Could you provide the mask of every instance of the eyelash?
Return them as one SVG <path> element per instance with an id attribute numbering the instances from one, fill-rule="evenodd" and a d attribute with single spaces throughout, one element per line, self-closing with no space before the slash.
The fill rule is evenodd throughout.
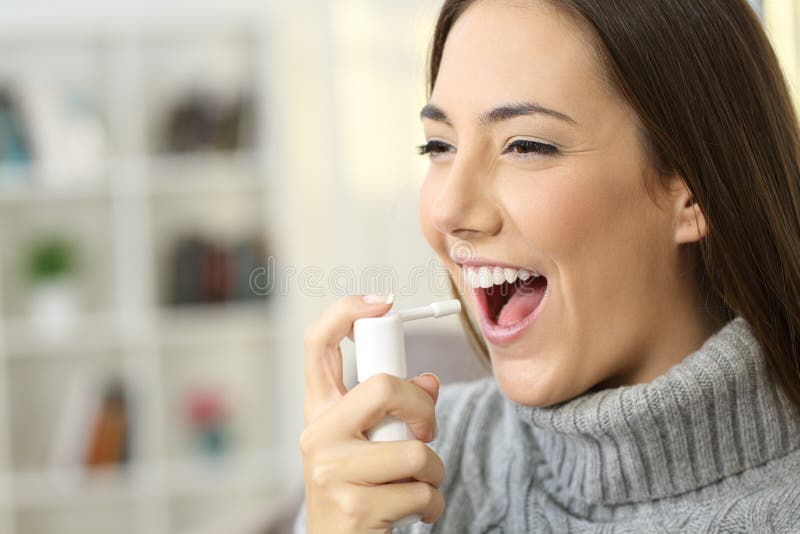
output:
<path id="1" fill-rule="evenodd" d="M 417 146 L 417 151 L 419 155 L 432 154 L 440 154 L 449 151 L 451 145 L 438 141 L 431 140 L 424 144 Z"/>
<path id="2" fill-rule="evenodd" d="M 527 152 L 518 152 L 525 160 L 525 154 L 554 155 L 558 153 L 558 148 L 552 145 L 528 140 L 517 140 L 506 146 L 502 153 L 514 152 L 513 148 L 521 148 Z M 417 146 L 417 151 L 419 155 L 431 154 L 431 156 L 449 152 L 453 147 L 446 143 L 439 141 L 431 140 L 425 144 Z"/>

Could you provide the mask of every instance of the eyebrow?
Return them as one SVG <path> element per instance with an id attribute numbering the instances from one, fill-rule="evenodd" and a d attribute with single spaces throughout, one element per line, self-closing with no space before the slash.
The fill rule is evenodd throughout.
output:
<path id="1" fill-rule="evenodd" d="M 539 114 L 550 116 L 564 121 L 576 126 L 579 123 L 566 114 L 553 110 L 532 102 L 522 102 L 518 103 L 506 104 L 492 109 L 482 114 L 479 119 L 483 126 L 517 117 Z M 443 110 L 437 106 L 432 104 L 427 104 L 420 110 L 420 119 L 426 118 L 453 126 L 451 121 Z"/>

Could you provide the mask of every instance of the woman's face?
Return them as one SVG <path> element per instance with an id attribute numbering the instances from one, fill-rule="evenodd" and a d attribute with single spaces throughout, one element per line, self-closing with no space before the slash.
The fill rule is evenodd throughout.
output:
<path id="1" fill-rule="evenodd" d="M 525 7 L 498 1 L 478 1 L 460 16 L 448 36 L 434 89 L 421 118 L 432 160 L 421 192 L 420 221 L 425 236 L 450 271 L 487 340 L 495 378 L 507 396 L 526 405 L 547 405 L 566 400 L 594 387 L 650 380 L 686 355 L 694 346 L 680 341 L 690 323 L 694 295 L 690 280 L 680 276 L 682 255 L 674 230 L 679 188 L 663 189 L 657 206 L 644 187 L 643 176 L 650 170 L 639 139 L 637 116 L 604 82 L 587 33 L 572 19 L 543 2 L 527 2 Z M 474 290 L 464 282 L 465 270 L 488 267 L 484 276 L 494 284 L 494 266 L 511 266 L 500 274 L 513 280 L 518 267 L 540 273 L 544 278 Z"/>

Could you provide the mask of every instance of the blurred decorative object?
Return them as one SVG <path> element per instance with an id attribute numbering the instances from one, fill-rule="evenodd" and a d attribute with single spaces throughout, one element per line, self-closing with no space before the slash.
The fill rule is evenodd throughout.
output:
<path id="1" fill-rule="evenodd" d="M 76 283 L 78 253 L 76 245 L 67 238 L 57 235 L 47 235 L 32 243 L 28 252 L 25 263 L 25 275 L 31 287 L 29 306 L 31 319 L 42 335 L 52 338 L 60 337 L 73 327 L 78 315 L 79 299 Z"/>
<path id="2" fill-rule="evenodd" d="M 217 456 L 227 452 L 231 446 L 231 437 L 228 424 L 230 415 L 223 389 L 214 387 L 192 389 L 186 396 L 186 416 L 189 424 L 193 431 L 195 442 L 199 451 L 204 455 Z"/>
<path id="3" fill-rule="evenodd" d="M 35 178 L 44 186 L 51 188 L 68 188 L 83 184 L 96 182 L 102 178 L 107 150 L 106 133 L 92 97 L 88 91 L 78 87 L 61 86 L 41 81 L 29 81 L 21 87 L 23 116 L 31 135 L 31 143 L 35 167 Z"/>
<path id="4" fill-rule="evenodd" d="M 229 102 L 210 93 L 192 92 L 179 101 L 168 117 L 164 134 L 163 149 L 169 152 L 194 152 L 214 150 L 233 151 L 252 146 L 253 142 L 252 123 L 253 108 L 251 96 L 247 95 L 234 98 Z"/>
<path id="5" fill-rule="evenodd" d="M 55 473 L 64 470 L 72 470 L 83 465 L 88 450 L 92 432 L 95 414 L 99 413 L 102 402 L 102 390 L 95 370 L 77 366 L 66 379 L 66 390 L 63 400 L 60 404 L 58 417 L 51 442 L 50 463 Z"/>
<path id="6" fill-rule="evenodd" d="M 265 267 L 265 248 L 259 239 L 255 238 L 246 239 L 232 245 L 226 245 L 196 236 L 190 236 L 178 240 L 174 248 L 173 261 L 173 278 L 170 292 L 172 304 L 185 304 L 216 303 L 256 299 L 264 297 L 250 285 L 251 275 L 256 269 Z"/>
<path id="7" fill-rule="evenodd" d="M 60 236 L 53 235 L 45 237 L 32 245 L 27 266 L 27 272 L 31 281 L 36 284 L 47 283 L 55 279 L 61 279 L 73 276 L 76 268 L 76 251 L 74 245 L 67 239 Z"/>
<path id="8" fill-rule="evenodd" d="M 130 422 L 127 395 L 121 380 L 115 379 L 107 383 L 99 411 L 96 413 L 88 448 L 86 452 L 85 462 L 87 467 L 97 467 L 123 464 L 129 461 Z"/>
<path id="9" fill-rule="evenodd" d="M 23 181 L 31 161 L 31 149 L 26 129 L 17 100 L 11 91 L 7 88 L 0 88 L 0 162 L 4 166 L 2 175 L 6 181 L 12 181 L 16 183 Z"/>

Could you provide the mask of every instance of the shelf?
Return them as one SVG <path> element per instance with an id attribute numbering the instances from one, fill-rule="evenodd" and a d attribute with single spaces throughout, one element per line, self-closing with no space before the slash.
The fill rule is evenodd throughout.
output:
<path id="1" fill-rule="evenodd" d="M 283 459 L 273 451 L 266 451 L 262 453 L 243 453 L 231 457 L 211 458 L 192 457 L 170 462 L 168 468 L 168 493 L 173 496 L 207 496 L 272 489 L 278 486 L 275 473 L 269 473 L 277 465 L 281 465 Z"/>
<path id="2" fill-rule="evenodd" d="M 156 462 L 135 464 L 125 469 L 112 467 L 93 471 L 70 469 L 18 472 L 8 478 L 13 487 L 11 492 L 12 506 L 19 508 L 50 507 L 77 507 L 89 505 L 127 502 L 155 498 L 209 497 L 275 489 L 280 486 L 281 481 L 275 473 L 270 474 L 270 469 L 282 463 L 280 455 L 273 450 L 261 453 L 242 453 L 230 457 L 212 458 L 185 457 L 162 463 Z"/>
<path id="3" fill-rule="evenodd" d="M 63 327 L 63 331 L 49 333 L 38 328 L 32 317 L 8 317 L 4 319 L 5 349 L 7 357 L 56 357 L 67 354 L 81 354 L 116 351 L 120 344 L 119 330 L 113 316 L 107 313 L 97 312 L 98 313 L 82 314 L 70 319 L 70 324 Z"/>
<path id="4" fill-rule="evenodd" d="M 259 300 L 239 302 L 172 306 L 162 306 L 156 312 L 160 344 L 167 347 L 184 347 L 196 345 L 214 345 L 238 341 L 263 343 L 276 339 L 280 335 L 273 303 Z M 31 317 L 20 316 L 4 318 L 5 340 L 5 351 L 8 358 L 59 357 L 64 355 L 109 352 L 119 350 L 122 344 L 122 334 L 116 318 L 111 312 L 83 313 L 73 318 L 63 332 L 45 334 L 39 329 Z"/>
<path id="5" fill-rule="evenodd" d="M 140 476 L 126 474 L 114 468 L 89 473 L 82 470 L 34 471 L 20 472 L 13 475 L 12 504 L 16 508 L 49 507 L 76 507 L 94 504 L 104 504 L 125 502 L 157 495 L 152 490 L 148 491 L 147 478 Z"/>
<path id="6" fill-rule="evenodd" d="M 257 190 L 263 185 L 259 175 L 259 155 L 257 151 L 244 150 L 234 152 L 210 151 L 182 154 L 156 154 L 151 158 L 148 173 L 151 194 L 158 195 L 207 194 L 229 189 L 246 189 Z"/>
<path id="7" fill-rule="evenodd" d="M 159 340 L 162 346 L 176 348 L 198 345 L 216 345 L 238 341 L 265 342 L 277 338 L 278 334 L 273 307 L 262 301 L 198 305 L 186 305 L 162 308 L 159 314 Z"/>
<path id="8" fill-rule="evenodd" d="M 298 505 L 298 498 L 288 499 L 285 491 L 271 490 L 260 490 L 246 495 L 240 494 L 230 494 L 215 496 L 201 496 L 172 499 L 170 505 L 172 512 L 172 522 L 173 532 L 180 534 L 255 534 L 275 531 L 270 526 L 278 518 L 281 511 Z"/>
<path id="9" fill-rule="evenodd" d="M 53 188 L 36 184 L 0 185 L 0 204 L 20 204 L 100 201 L 106 200 L 110 194 L 110 190 L 106 182 L 82 184 L 70 187 Z"/>
<path id="10" fill-rule="evenodd" d="M 181 154 L 158 154 L 110 159 L 107 164 L 108 171 L 93 179 L 79 181 L 73 185 L 49 186 L 40 182 L 36 165 L 30 168 L 0 164 L 0 204 L 70 203 L 92 201 L 107 201 L 113 196 L 133 196 L 147 193 L 161 197 L 215 193 L 228 190 L 257 191 L 264 187 L 260 168 L 262 164 L 261 152 L 254 150 L 240 150 L 235 152 L 209 151 Z M 111 187 L 122 175 L 144 176 L 143 187 Z"/>

